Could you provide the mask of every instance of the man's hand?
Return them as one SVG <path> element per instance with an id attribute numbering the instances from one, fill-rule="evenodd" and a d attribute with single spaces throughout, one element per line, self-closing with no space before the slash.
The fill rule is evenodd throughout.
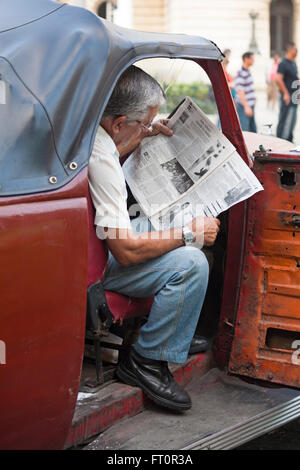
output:
<path id="1" fill-rule="evenodd" d="M 287 106 L 289 105 L 291 100 L 290 101 L 290 96 L 288 92 L 286 92 L 283 94 L 283 98 L 284 102 L 286 105 Z"/>
<path id="2" fill-rule="evenodd" d="M 210 246 L 214 244 L 219 230 L 220 222 L 218 218 L 198 216 L 190 222 L 186 224 L 192 231 L 196 237 L 196 241 L 199 240 L 203 241 L 203 246 Z"/>
<path id="3" fill-rule="evenodd" d="M 210 246 L 214 244 L 219 231 L 220 222 L 219 219 L 215 218 L 206 217 L 204 220 L 204 245 L 206 246 Z"/>
<path id="4" fill-rule="evenodd" d="M 246 105 L 244 109 L 245 110 L 245 114 L 249 117 L 252 117 L 253 116 L 253 112 L 252 108 L 248 105 Z"/>
<path id="5" fill-rule="evenodd" d="M 134 151 L 145 137 L 149 137 L 157 135 L 161 133 L 168 136 L 172 136 L 173 132 L 168 126 L 167 128 L 168 119 L 162 119 L 153 123 L 153 125 L 149 128 L 142 126 L 141 130 L 141 134 L 134 140 L 130 142 L 130 144 L 125 147 L 118 147 L 118 152 L 119 150 L 120 157 L 123 157 Z"/>
<path id="6" fill-rule="evenodd" d="M 276 76 L 275 80 L 282 94 L 283 100 L 286 106 L 288 106 L 289 105 L 291 100 L 290 95 L 285 85 L 284 80 L 283 82 L 284 75 L 280 73 L 277 73 Z"/>
<path id="7" fill-rule="evenodd" d="M 151 127 L 150 128 L 144 127 L 143 128 L 143 137 L 149 137 L 157 135 L 161 133 L 168 136 L 172 136 L 173 135 L 173 131 L 167 126 L 169 120 L 167 119 L 162 119 L 153 123 Z"/>

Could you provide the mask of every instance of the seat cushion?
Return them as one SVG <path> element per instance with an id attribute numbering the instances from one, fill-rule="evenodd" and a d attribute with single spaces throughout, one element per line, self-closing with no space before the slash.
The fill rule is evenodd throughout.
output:
<path id="1" fill-rule="evenodd" d="M 147 298 L 136 298 L 130 297 L 110 291 L 105 291 L 105 293 L 108 305 L 114 317 L 114 321 L 120 321 L 121 323 L 125 319 L 148 315 L 150 311 L 153 301 L 153 297 Z"/>

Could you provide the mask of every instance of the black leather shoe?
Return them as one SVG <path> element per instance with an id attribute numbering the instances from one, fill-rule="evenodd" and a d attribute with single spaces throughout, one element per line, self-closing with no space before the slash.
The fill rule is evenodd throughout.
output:
<path id="1" fill-rule="evenodd" d="M 205 352 L 209 349 L 210 345 L 209 341 L 204 337 L 200 336 L 194 336 L 191 342 L 189 351 L 189 355 Z"/>
<path id="2" fill-rule="evenodd" d="M 174 380 L 173 376 L 169 370 L 167 362 L 149 359 L 143 357 L 132 348 L 126 358 L 118 365 L 116 373 L 117 377 L 123 382 L 130 385 L 140 387 L 146 395 L 158 405 L 178 411 L 184 411 L 190 409 L 192 404 L 189 396 L 185 390 Z"/>

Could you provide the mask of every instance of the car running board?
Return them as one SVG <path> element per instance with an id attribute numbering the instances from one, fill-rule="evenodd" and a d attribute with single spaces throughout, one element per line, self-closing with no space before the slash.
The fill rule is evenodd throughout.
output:
<path id="1" fill-rule="evenodd" d="M 176 414 L 151 404 L 141 413 L 116 424 L 101 434 L 92 442 L 83 449 L 90 450 L 191 450 L 203 449 L 224 450 L 235 448 L 285 424 L 300 416 L 300 390 L 262 383 L 250 383 L 244 379 L 229 375 L 217 369 L 212 369 L 204 377 L 197 377 L 190 382 L 186 388 L 192 399 L 193 404 L 192 409 L 182 414 Z"/>

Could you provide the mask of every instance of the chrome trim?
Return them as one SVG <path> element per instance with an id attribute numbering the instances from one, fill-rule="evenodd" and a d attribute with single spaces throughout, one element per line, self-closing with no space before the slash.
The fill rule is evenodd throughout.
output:
<path id="1" fill-rule="evenodd" d="M 300 394 L 299 396 L 280 405 L 278 405 L 264 412 L 260 413 L 252 418 L 234 426 L 225 429 L 219 432 L 206 437 L 187 445 L 179 450 L 229 450 L 239 446 L 271 431 L 299 417 L 300 415 Z"/>

